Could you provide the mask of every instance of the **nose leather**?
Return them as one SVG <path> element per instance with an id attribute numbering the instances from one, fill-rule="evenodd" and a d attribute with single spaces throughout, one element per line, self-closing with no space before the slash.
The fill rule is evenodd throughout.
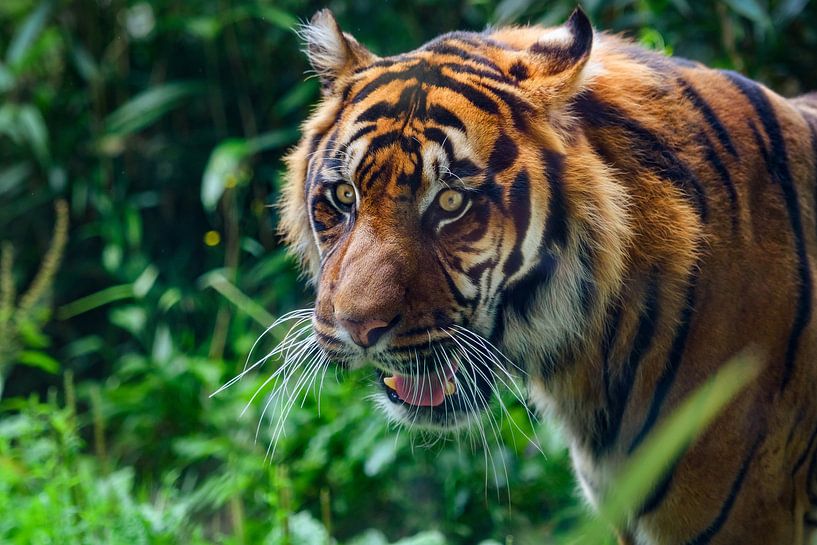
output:
<path id="1" fill-rule="evenodd" d="M 365 349 L 376 344 L 379 339 L 396 325 L 399 320 L 399 315 L 389 321 L 377 319 L 369 319 L 359 320 L 348 318 L 339 318 L 338 321 L 342 328 L 348 332 L 354 342 Z"/>

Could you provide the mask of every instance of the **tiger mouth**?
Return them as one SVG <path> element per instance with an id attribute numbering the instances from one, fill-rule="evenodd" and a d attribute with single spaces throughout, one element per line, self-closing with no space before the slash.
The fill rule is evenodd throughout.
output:
<path id="1" fill-rule="evenodd" d="M 409 376 L 397 374 L 388 376 L 384 373 L 380 373 L 380 383 L 385 390 L 390 401 L 394 403 L 401 403 L 417 407 L 437 407 L 445 403 L 446 399 L 456 395 L 458 390 L 457 385 L 459 380 L 456 374 L 459 369 L 458 365 L 454 364 L 441 374 L 426 374 L 414 376 Z"/>
<path id="2" fill-rule="evenodd" d="M 435 373 L 408 376 L 378 369 L 376 373 L 380 387 L 393 410 L 388 411 L 396 418 L 414 427 L 442 430 L 451 430 L 459 428 L 472 422 L 471 418 L 480 414 L 488 408 L 495 387 L 469 366 L 455 365 L 446 373 Z"/>

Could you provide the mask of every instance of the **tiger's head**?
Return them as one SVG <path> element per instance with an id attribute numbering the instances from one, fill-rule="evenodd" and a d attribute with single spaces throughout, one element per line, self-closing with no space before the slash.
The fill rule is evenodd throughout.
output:
<path id="1" fill-rule="evenodd" d="M 594 34 L 587 17 L 578 9 L 561 28 L 447 34 L 412 52 L 381 59 L 341 30 L 329 10 L 322 10 L 302 30 L 308 57 L 322 84 L 322 101 L 304 126 L 302 140 L 287 158 L 288 176 L 281 203 L 281 230 L 316 288 L 316 302 L 311 319 L 317 341 L 325 355 L 347 368 L 372 363 L 378 372 L 382 404 L 394 418 L 433 428 L 456 427 L 486 407 L 496 387 L 508 384 L 516 366 L 526 375 L 558 365 L 558 353 L 576 341 L 609 297 L 610 285 L 622 267 L 620 247 L 627 229 L 622 220 L 623 199 L 603 183 L 608 177 L 604 166 L 589 152 L 570 112 L 570 101 L 595 76 L 590 57 Z"/>

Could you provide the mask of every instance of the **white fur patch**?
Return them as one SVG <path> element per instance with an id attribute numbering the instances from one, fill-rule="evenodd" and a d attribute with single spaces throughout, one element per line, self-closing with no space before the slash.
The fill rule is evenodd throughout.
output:
<path id="1" fill-rule="evenodd" d="M 306 45 L 305 52 L 314 70 L 322 77 L 331 77 L 343 68 L 349 60 L 349 50 L 346 40 L 336 22 L 330 13 L 325 10 L 320 12 L 307 24 L 300 27 L 298 34 Z"/>
<path id="2" fill-rule="evenodd" d="M 568 47 L 574 40 L 574 34 L 566 27 L 564 26 L 546 30 L 538 39 L 537 42 L 543 46 L 548 47 Z"/>

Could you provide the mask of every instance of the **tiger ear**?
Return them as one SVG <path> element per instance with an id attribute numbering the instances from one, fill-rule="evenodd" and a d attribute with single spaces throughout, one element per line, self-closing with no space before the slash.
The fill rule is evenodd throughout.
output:
<path id="1" fill-rule="evenodd" d="M 536 74 L 541 78 L 547 78 L 547 88 L 554 99 L 571 95 L 578 91 L 584 83 L 584 73 L 592 49 L 594 33 L 591 23 L 582 9 L 577 7 L 564 25 L 546 30 L 528 50 Z"/>
<path id="2" fill-rule="evenodd" d="M 318 74 L 324 94 L 330 94 L 336 80 L 360 66 L 373 62 L 377 57 L 360 44 L 354 37 L 342 31 L 333 14 L 328 8 L 319 11 L 311 18 L 310 22 L 301 27 L 299 34 L 305 42 L 307 56 L 314 71 Z"/>

